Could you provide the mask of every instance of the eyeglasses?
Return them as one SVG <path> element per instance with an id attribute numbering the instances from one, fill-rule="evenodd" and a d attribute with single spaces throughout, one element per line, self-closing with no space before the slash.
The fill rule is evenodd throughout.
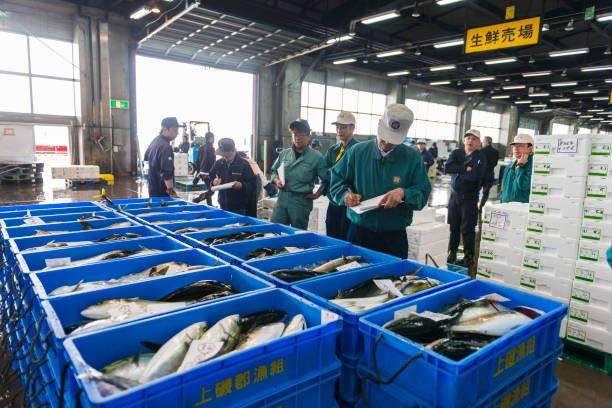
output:
<path id="1" fill-rule="evenodd" d="M 303 133 L 293 133 L 293 138 L 298 139 L 306 138 L 310 136 L 309 134 Z"/>

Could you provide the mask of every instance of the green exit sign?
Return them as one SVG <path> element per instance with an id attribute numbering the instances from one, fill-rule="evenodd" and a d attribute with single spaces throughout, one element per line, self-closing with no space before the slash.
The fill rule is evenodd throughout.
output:
<path id="1" fill-rule="evenodd" d="M 128 101 L 120 100 L 111 100 L 111 108 L 122 109 L 129 109 L 129 103 Z"/>

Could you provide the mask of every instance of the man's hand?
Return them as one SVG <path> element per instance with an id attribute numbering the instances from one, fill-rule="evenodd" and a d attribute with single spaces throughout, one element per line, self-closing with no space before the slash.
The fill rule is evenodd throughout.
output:
<path id="1" fill-rule="evenodd" d="M 530 154 L 522 154 L 518 161 L 517 160 L 517 165 L 522 166 L 526 165 L 528 163 L 529 155 Z"/>
<path id="2" fill-rule="evenodd" d="M 344 199 L 345 205 L 348 207 L 353 207 L 359 204 L 362 197 L 358 194 L 353 193 L 349 192 L 350 193 L 347 193 Z"/>
<path id="3" fill-rule="evenodd" d="M 273 182 L 279 189 L 283 189 L 284 187 L 284 185 L 280 179 L 280 178 L 276 177 L 278 178 L 274 178 Z"/>
<path id="4" fill-rule="evenodd" d="M 403 188 L 397 188 L 386 193 L 381 200 L 378 205 L 378 207 L 391 208 L 395 207 L 404 200 L 405 194 Z"/>
<path id="5" fill-rule="evenodd" d="M 472 166 L 467 166 L 466 168 L 466 172 L 471 172 L 472 170 Z"/>
<path id="6" fill-rule="evenodd" d="M 175 190 L 171 187 L 172 188 L 167 188 L 167 192 L 170 197 L 176 198 L 178 199 L 179 197 Z"/>
<path id="7" fill-rule="evenodd" d="M 243 185 L 242 184 L 241 182 L 237 181 L 235 181 L 232 187 L 234 189 L 241 189 Z"/>
<path id="8" fill-rule="evenodd" d="M 222 181 L 220 177 L 219 179 L 218 175 L 213 181 L 213 185 L 216 186 L 220 185 Z"/>
<path id="9" fill-rule="evenodd" d="M 307 199 L 314 200 L 318 198 L 322 195 L 321 192 L 316 192 L 318 193 L 313 193 L 303 194 L 302 196 Z"/>

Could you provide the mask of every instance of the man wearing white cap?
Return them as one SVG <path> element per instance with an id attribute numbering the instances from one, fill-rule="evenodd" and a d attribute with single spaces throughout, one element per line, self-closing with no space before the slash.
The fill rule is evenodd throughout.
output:
<path id="1" fill-rule="evenodd" d="M 464 134 L 464 147 L 456 149 L 451 153 L 444 166 L 445 173 L 451 174 L 451 194 L 448 207 L 448 223 L 450 227 L 449 254 L 447 262 L 452 264 L 456 263 L 462 266 L 469 267 L 474 263 L 475 249 L 475 229 L 478 219 L 478 206 L 479 192 L 485 176 L 486 166 L 486 159 L 483 153 L 477 149 L 480 144 L 480 131 L 471 128 Z M 456 257 L 460 239 L 460 233 L 463 237 L 464 257 L 460 263 L 456 262 Z"/>
<path id="2" fill-rule="evenodd" d="M 404 105 L 393 104 L 386 107 L 385 111 L 378 124 L 377 139 L 359 143 L 351 148 L 337 164 L 332 168 L 331 175 L 330 198 L 338 205 L 344 204 L 348 207 L 355 207 L 362 201 L 382 196 L 375 209 L 359 213 L 350 209 L 346 212 L 351 223 L 348 233 L 348 240 L 355 244 L 402 258 L 407 258 L 408 244 L 405 228 L 412 223 L 413 210 L 420 210 L 426 205 L 431 189 L 423 161 L 417 151 L 403 144 L 414 118 L 412 111 Z"/>
<path id="3" fill-rule="evenodd" d="M 426 140 L 424 139 L 418 139 L 417 144 L 417 148 L 420 153 L 427 171 L 429 171 L 429 169 L 434 163 L 434 159 L 432 155 L 429 151 L 426 150 Z"/>
<path id="4" fill-rule="evenodd" d="M 336 125 L 336 130 L 337 136 L 340 141 L 329 148 L 325 155 L 326 165 L 330 171 L 340 160 L 346 153 L 351 148 L 358 143 L 353 137 L 356 123 L 354 115 L 350 112 L 345 111 L 341 111 L 332 125 Z M 326 222 L 326 234 L 330 237 L 346 240 L 350 222 L 347 217 L 346 205 L 335 205 L 331 199 L 327 208 Z M 329 195 L 329 183 L 324 184 L 324 193 Z"/>
<path id="5" fill-rule="evenodd" d="M 502 203 L 509 202 L 519 202 L 528 203 L 529 199 L 533 159 L 533 150 L 534 140 L 529 134 L 519 134 L 514 139 L 512 145 L 514 159 L 512 165 L 505 167 L 502 183 L 502 190 L 500 200 Z"/>

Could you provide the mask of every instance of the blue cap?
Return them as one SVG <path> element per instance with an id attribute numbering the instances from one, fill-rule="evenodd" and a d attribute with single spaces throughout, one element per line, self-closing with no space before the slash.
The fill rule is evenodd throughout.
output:
<path id="1" fill-rule="evenodd" d="M 320 147 L 320 141 L 317 139 L 313 139 L 311 143 L 313 145 L 319 145 Z"/>

